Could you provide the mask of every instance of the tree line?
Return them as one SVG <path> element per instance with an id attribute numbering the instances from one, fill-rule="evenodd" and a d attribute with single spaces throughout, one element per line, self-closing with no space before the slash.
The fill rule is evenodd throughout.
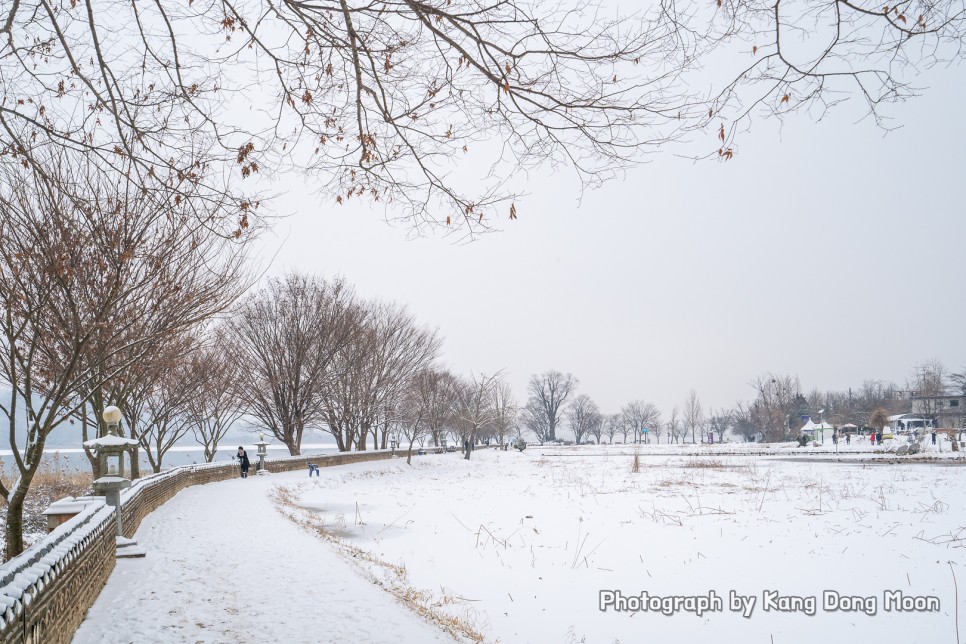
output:
<path id="1" fill-rule="evenodd" d="M 596 186 L 667 143 L 697 138 L 701 156 L 730 160 L 750 119 L 828 108 L 853 94 L 877 122 L 885 105 L 914 94 L 905 81 L 934 62 L 961 59 L 966 17 L 958 0 L 869 7 L 835 1 L 779 12 L 770 4 L 728 0 L 693 9 L 659 2 L 641 16 L 615 17 L 584 0 L 568 3 L 352 2 L 289 3 L 157 0 L 151 3 L 14 0 L 0 10 L 0 324 L 0 378 L 14 393 L 0 409 L 8 425 L 15 470 L 0 480 L 0 496 L 7 502 L 6 556 L 20 552 L 22 506 L 52 430 L 77 423 L 86 439 L 106 431 L 98 415 L 107 402 L 121 402 L 128 432 L 137 437 L 155 470 L 178 437 L 194 431 L 210 452 L 238 414 L 237 393 L 223 383 L 246 381 L 253 414 L 296 451 L 305 428 L 323 420 L 345 449 L 383 444 L 390 423 L 413 418 L 398 411 L 418 373 L 433 366 L 435 338 L 394 304 L 360 305 L 343 284 L 304 282 L 304 289 L 323 288 L 325 301 L 251 300 L 225 323 L 215 323 L 254 283 L 244 261 L 251 241 L 269 220 L 258 178 L 286 168 L 302 167 L 333 208 L 354 199 L 385 206 L 414 225 L 477 233 L 518 217 L 514 177 L 544 164 L 568 166 L 585 186 Z M 545 381 L 546 391 L 531 390 L 517 422 L 552 440 L 564 413 L 583 435 L 614 423 L 598 423 L 592 404 Z M 460 387 L 459 434 L 474 438 L 510 422 L 501 409 L 499 374 L 479 374 Z M 289 304 L 336 317 L 335 331 L 297 327 L 266 330 L 263 319 Z M 788 46 L 783 35 L 798 31 L 819 32 L 830 43 L 816 57 Z M 291 363 L 269 365 L 278 342 L 313 335 L 310 355 L 290 354 Z M 720 57 L 751 56 L 729 74 L 706 78 L 703 63 Z M 631 426 L 656 425 L 645 404 L 621 414 Z M 474 181 L 451 171 L 456 164 L 487 169 Z M 271 400 L 253 395 L 255 379 L 273 393 Z M 280 384 L 283 371 L 295 375 L 297 388 Z M 19 445 L 15 428 L 26 424 L 27 438 Z M 239 332 L 257 338 L 245 345 Z"/>

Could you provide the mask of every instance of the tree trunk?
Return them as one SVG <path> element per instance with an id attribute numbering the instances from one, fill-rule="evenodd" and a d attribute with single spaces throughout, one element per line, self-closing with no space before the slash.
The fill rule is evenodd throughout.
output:
<path id="1" fill-rule="evenodd" d="M 297 456 L 300 452 L 300 446 L 297 440 L 295 428 L 291 425 L 283 425 L 282 430 L 282 437 L 279 437 L 289 450 L 291 456 Z"/>
<path id="2" fill-rule="evenodd" d="M 407 457 L 407 465 L 411 465 L 411 461 L 413 446 L 415 439 L 415 434 L 414 434 L 412 439 L 410 440 Z"/>
<path id="3" fill-rule="evenodd" d="M 343 452 L 347 451 L 345 444 L 343 440 L 341 431 L 337 431 L 332 433 L 336 440 L 338 452 Z"/>
<path id="4" fill-rule="evenodd" d="M 23 506 L 26 494 L 28 488 L 18 484 L 7 504 L 7 514 L 5 522 L 5 549 L 4 560 L 8 561 L 22 552 L 24 548 L 23 539 Z"/>

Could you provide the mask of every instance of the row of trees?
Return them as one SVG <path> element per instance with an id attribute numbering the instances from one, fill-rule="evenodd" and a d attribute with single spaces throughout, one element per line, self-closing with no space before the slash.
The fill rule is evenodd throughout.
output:
<path id="1" fill-rule="evenodd" d="M 796 438 L 805 418 L 821 419 L 837 426 L 846 424 L 881 429 L 890 415 L 912 412 L 912 397 L 920 397 L 924 415 L 935 416 L 941 409 L 943 395 L 966 395 L 966 370 L 960 373 L 950 372 L 939 360 L 930 360 L 915 366 L 910 376 L 903 385 L 877 380 L 865 380 L 860 387 L 839 391 L 824 391 L 817 388 L 803 393 L 797 376 L 770 374 L 757 378 L 751 383 L 756 395 L 752 401 L 737 403 L 734 408 L 725 411 L 716 418 L 722 426 L 747 440 L 781 441 Z"/>
<path id="2" fill-rule="evenodd" d="M 129 429 L 156 458 L 162 445 L 146 438 L 169 422 L 162 393 L 193 385 L 168 369 L 177 356 L 190 352 L 207 321 L 229 308 L 250 283 L 245 267 L 245 253 L 254 225 L 241 232 L 222 226 L 221 205 L 207 199 L 200 185 L 203 167 L 184 174 L 154 178 L 151 191 L 131 179 L 132 167 L 118 159 L 119 169 L 103 169 L 83 154 L 48 151 L 40 163 L 0 161 L 0 381 L 12 390 L 9 398 L 0 401 L 0 416 L 6 424 L 14 469 L 0 478 L 0 494 L 6 502 L 5 538 L 7 558 L 22 551 L 22 506 L 40 466 L 48 438 L 63 425 L 80 424 L 84 440 L 104 433 L 99 414 L 110 400 L 127 409 Z M 210 209 L 211 219 L 201 222 L 197 214 L 199 208 Z M 141 424 L 150 415 L 151 425 Z"/>
<path id="3" fill-rule="evenodd" d="M 288 447 L 290 454 L 298 455 L 308 429 L 331 434 L 340 451 L 386 449 L 393 438 L 408 440 L 409 448 L 428 440 L 439 446 L 448 435 L 468 446 L 493 439 L 503 441 L 516 425 L 516 408 L 510 389 L 500 373 L 457 376 L 439 363 L 441 340 L 437 331 L 420 324 L 403 305 L 361 299 L 344 280 L 297 274 L 269 281 L 264 287 L 241 302 L 216 330 L 220 352 L 227 360 L 212 367 L 227 370 L 221 376 L 228 407 L 234 405 L 230 419 L 244 414 Z M 184 407 L 184 416 L 190 417 L 190 407 Z"/>
<path id="4" fill-rule="evenodd" d="M 734 407 L 705 411 L 695 390 L 691 390 L 681 406 L 675 406 L 665 419 L 654 404 L 639 400 L 628 403 L 616 414 L 604 414 L 587 394 L 576 394 L 578 381 L 570 375 L 553 371 L 531 377 L 528 388 L 529 400 L 521 412 L 521 424 L 541 442 L 558 440 L 556 429 L 565 421 L 576 443 L 591 441 L 612 443 L 619 437 L 622 443 L 641 441 L 647 428 L 647 440 L 674 442 L 706 442 L 712 435 L 719 440 L 727 433 L 748 440 L 785 441 L 797 438 L 805 418 L 827 421 L 837 426 L 845 424 L 881 429 L 890 415 L 911 412 L 911 396 L 919 399 L 920 412 L 928 416 L 938 414 L 944 403 L 941 396 L 966 394 L 966 372 L 952 372 L 936 359 L 917 365 L 903 386 L 876 380 L 866 380 L 860 387 L 843 391 L 824 391 L 815 389 L 804 394 L 797 376 L 774 374 L 760 376 L 750 383 L 755 392 L 754 400 L 737 402 Z"/>
<path id="5" fill-rule="evenodd" d="M 727 161 L 752 114 L 779 115 L 830 107 L 852 92 L 878 120 L 882 105 L 914 94 L 903 78 L 915 77 L 917 65 L 961 58 L 966 19 L 959 0 L 870 7 L 832 1 L 777 11 L 772 3 L 726 1 L 696 9 L 658 2 L 645 18 L 609 18 L 592 3 L 347 2 L 289 3 L 158 0 L 152 3 L 13 0 L 0 9 L 0 204 L 2 339 L 0 377 L 14 392 L 4 407 L 17 473 L 0 484 L 0 495 L 8 503 L 7 556 L 20 552 L 21 508 L 51 431 L 67 422 L 80 422 L 85 436 L 104 432 L 97 414 L 109 399 L 127 409 L 127 426 L 158 463 L 178 431 L 219 432 L 185 410 L 194 394 L 168 375 L 209 345 L 240 360 L 252 357 L 237 334 L 206 328 L 249 286 L 242 262 L 260 205 L 256 177 L 286 167 L 305 168 L 334 206 L 356 197 L 387 205 L 417 225 L 459 225 L 470 234 L 517 215 L 516 192 L 509 184 L 519 170 L 558 162 L 572 167 L 585 185 L 595 186 L 641 158 L 641 152 L 701 132 L 710 156 Z M 327 338 L 319 356 L 297 356 L 297 394 L 269 367 L 259 376 L 278 397 L 252 406 L 296 450 L 304 428 L 326 409 L 346 448 L 383 435 L 404 382 L 357 357 L 397 330 L 419 343 L 404 311 L 384 305 L 351 324 L 351 339 Z M 568 394 L 547 393 L 521 421 L 554 439 Z M 816 52 L 788 44 L 786 34 L 807 31 L 828 44 Z M 449 170 L 469 154 L 484 176 L 471 178 Z M 230 322 L 243 331 L 273 304 L 264 311 L 240 311 Z M 403 350 L 373 362 L 418 360 Z M 19 423 L 29 428 L 23 446 L 16 439 Z M 476 379 L 487 398 L 492 377 Z M 330 393 L 317 396 L 320 377 Z M 265 108 L 239 111 L 241 103 Z M 726 70 L 708 78 L 706 68 Z M 484 428 L 481 415 L 470 426 Z"/>

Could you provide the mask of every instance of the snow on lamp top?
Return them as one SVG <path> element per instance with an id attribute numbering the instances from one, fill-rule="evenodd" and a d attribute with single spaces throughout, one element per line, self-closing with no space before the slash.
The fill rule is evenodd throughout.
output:
<path id="1" fill-rule="evenodd" d="M 108 424 L 118 424 L 122 417 L 121 410 L 116 406 L 111 405 L 105 408 L 102 415 L 103 420 Z"/>

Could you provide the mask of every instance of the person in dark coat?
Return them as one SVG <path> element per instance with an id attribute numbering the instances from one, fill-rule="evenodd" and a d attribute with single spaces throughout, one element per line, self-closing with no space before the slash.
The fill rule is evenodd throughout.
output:
<path id="1" fill-rule="evenodd" d="M 250 462 L 247 453 L 242 446 L 239 446 L 236 456 L 240 464 L 241 478 L 247 478 L 248 471 L 250 467 Z"/>

